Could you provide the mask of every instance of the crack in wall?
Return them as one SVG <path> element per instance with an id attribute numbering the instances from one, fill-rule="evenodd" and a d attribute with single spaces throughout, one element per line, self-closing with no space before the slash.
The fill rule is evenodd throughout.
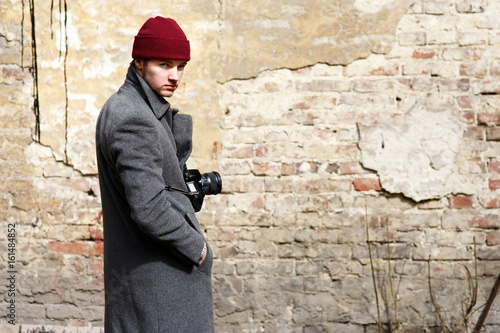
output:
<path id="1" fill-rule="evenodd" d="M 61 33 L 59 52 L 59 58 L 63 57 L 63 73 L 64 79 L 65 101 L 65 112 L 64 129 L 65 133 L 64 154 L 64 159 L 67 164 L 69 160 L 67 151 L 68 143 L 68 107 L 69 103 L 68 94 L 67 66 L 68 50 L 68 41 L 67 26 L 68 16 L 67 18 L 68 10 L 67 1 L 65 0 L 63 1 L 59 0 L 58 4 L 60 28 L 60 35 Z M 54 40 L 53 27 L 54 5 L 54 0 L 51 0 L 50 16 L 51 32 L 51 40 Z M 61 53 L 64 48 L 64 55 Z"/>
<path id="2" fill-rule="evenodd" d="M 29 0 L 29 12 L 31 27 L 31 53 L 32 61 L 30 70 L 33 77 L 33 84 L 32 95 L 34 99 L 33 104 L 33 110 L 35 117 L 35 134 L 34 141 L 41 143 L 41 125 L 40 114 L 39 91 L 39 78 L 38 63 L 39 57 L 37 52 L 36 23 L 35 5 L 34 0 Z M 68 91 L 67 60 L 68 56 L 68 45 L 67 22 L 68 8 L 66 0 L 59 0 L 59 9 L 61 37 L 61 44 L 59 48 L 59 58 L 63 57 L 63 71 L 64 79 L 65 101 L 65 135 L 64 162 L 67 163 L 69 162 L 67 150 L 68 142 L 68 104 L 69 106 Z M 24 68 L 24 38 L 25 16 L 25 2 L 22 0 L 21 39 L 21 67 Z M 51 40 L 54 39 L 53 27 L 54 5 L 54 0 L 52 0 L 50 10 Z M 64 40 L 64 45 L 62 44 Z"/>
<path id="3" fill-rule="evenodd" d="M 37 48 L 36 41 L 35 11 L 34 0 L 29 0 L 29 13 L 31 25 L 31 46 L 32 58 L 31 71 L 33 78 L 33 83 L 32 94 L 34 99 L 33 106 L 33 110 L 35 117 L 35 141 L 40 143 L 40 114 L 39 101 L 38 78 Z M 24 35 L 25 13 L 25 4 L 24 0 L 22 2 L 21 39 L 21 67 L 24 68 Z"/>

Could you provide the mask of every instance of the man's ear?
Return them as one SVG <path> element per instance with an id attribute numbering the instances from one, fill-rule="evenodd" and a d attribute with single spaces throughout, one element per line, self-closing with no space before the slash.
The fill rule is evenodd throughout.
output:
<path id="1" fill-rule="evenodd" d="M 140 75 L 143 76 L 144 60 L 140 59 L 134 59 L 134 63 L 137 70 Z"/>

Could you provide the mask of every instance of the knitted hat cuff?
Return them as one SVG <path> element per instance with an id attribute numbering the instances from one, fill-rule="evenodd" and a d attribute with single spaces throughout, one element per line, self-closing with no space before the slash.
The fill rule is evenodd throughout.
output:
<path id="1" fill-rule="evenodd" d="M 132 55 L 132 59 L 167 59 L 190 60 L 190 44 L 188 40 L 184 39 L 175 39 L 153 36 L 135 36 Z"/>

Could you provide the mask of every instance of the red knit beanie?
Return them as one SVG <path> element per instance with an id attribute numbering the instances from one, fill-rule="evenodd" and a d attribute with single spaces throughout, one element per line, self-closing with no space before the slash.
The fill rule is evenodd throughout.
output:
<path id="1" fill-rule="evenodd" d="M 190 60 L 190 44 L 182 30 L 175 20 L 158 16 L 157 17 L 148 19 L 141 28 L 134 40 L 132 55 L 132 59 L 167 59 Z"/>

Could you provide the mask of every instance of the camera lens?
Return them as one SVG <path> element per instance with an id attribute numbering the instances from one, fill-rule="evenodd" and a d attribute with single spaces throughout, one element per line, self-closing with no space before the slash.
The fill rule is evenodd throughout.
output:
<path id="1" fill-rule="evenodd" d="M 222 188 L 222 181 L 219 173 L 214 171 L 215 172 L 211 172 L 203 174 L 200 180 L 200 185 L 202 189 L 203 192 L 208 195 L 215 195 L 220 193 Z"/>

